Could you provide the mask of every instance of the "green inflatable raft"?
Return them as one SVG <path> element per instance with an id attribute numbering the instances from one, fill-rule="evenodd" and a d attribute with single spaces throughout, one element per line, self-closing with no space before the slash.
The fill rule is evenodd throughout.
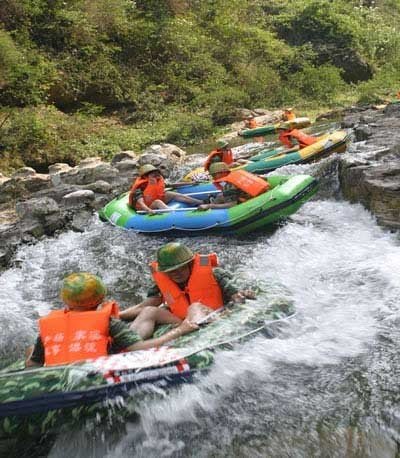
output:
<path id="1" fill-rule="evenodd" d="M 320 136 L 317 142 L 309 146 L 303 148 L 297 151 L 288 152 L 282 147 L 262 151 L 250 158 L 249 162 L 244 165 L 236 168 L 242 169 L 255 174 L 265 174 L 284 166 L 294 164 L 300 164 L 315 161 L 324 157 L 330 154 L 345 152 L 347 147 L 348 133 L 342 129 L 334 132 Z M 187 174 L 184 178 L 185 181 L 193 181 L 210 179 L 210 175 L 205 171 L 203 167 L 198 167 Z"/>
<path id="2" fill-rule="evenodd" d="M 212 312 L 212 321 L 195 332 L 177 339 L 168 346 L 147 350 L 117 354 L 67 366 L 47 367 L 25 370 L 23 361 L 18 362 L 0 372 L 0 440 L 39 436 L 49 433 L 81 426 L 88 420 L 110 419 L 110 415 L 122 416 L 128 413 L 123 403 L 114 401 L 122 397 L 127 399 L 132 410 L 136 396 L 144 396 L 143 390 L 150 384 L 164 388 L 192 380 L 193 375 L 209 370 L 213 363 L 215 351 L 245 340 L 264 330 L 268 330 L 269 336 L 287 320 L 294 315 L 293 305 L 285 301 L 278 301 L 271 299 L 268 306 L 257 300 L 227 308 L 221 312 Z"/>
<path id="3" fill-rule="evenodd" d="M 154 216 L 141 212 L 137 212 L 128 205 L 128 195 L 124 194 L 107 204 L 99 213 L 102 220 L 107 221 L 122 228 L 149 234 L 164 233 L 179 235 L 185 234 L 196 235 L 213 234 L 236 235 L 246 234 L 266 227 L 289 216 L 298 210 L 302 204 L 312 197 L 317 190 L 318 181 L 310 175 L 294 175 L 290 176 L 274 176 L 263 178 L 269 183 L 269 191 L 229 208 L 223 209 L 209 209 L 205 211 L 185 207 L 182 203 L 173 201 L 168 204 L 170 208 L 158 211 Z M 177 192 L 200 199 L 206 199 L 218 195 L 221 191 L 216 189 L 211 183 L 201 183 L 178 188 Z"/>
<path id="4" fill-rule="evenodd" d="M 299 129 L 307 127 L 311 124 L 310 119 L 306 117 L 300 117 L 292 120 L 258 127 L 251 129 L 246 129 L 238 132 L 238 135 L 243 137 L 248 138 L 270 134 L 275 133 L 277 129 L 283 127 L 289 129 Z"/>

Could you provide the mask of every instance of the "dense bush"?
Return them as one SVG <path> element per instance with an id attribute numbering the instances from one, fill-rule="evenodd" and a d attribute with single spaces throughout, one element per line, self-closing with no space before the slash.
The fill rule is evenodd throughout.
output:
<path id="1" fill-rule="evenodd" d="M 344 101 L 377 101 L 389 98 L 399 90 L 400 4 L 394 0 L 365 1 L 355 0 L 294 0 L 290 2 L 279 0 L 69 0 L 2 0 L 0 7 L 0 103 L 10 114 L 6 122 L 0 121 L 0 151 L 3 167 L 10 168 L 24 163 L 42 168 L 52 161 L 66 161 L 73 163 L 83 156 L 100 155 L 107 157 L 120 148 L 138 149 L 152 142 L 165 141 L 188 144 L 210 135 L 226 123 L 234 121 L 239 108 L 274 108 L 295 103 L 300 109 L 334 105 Z"/>

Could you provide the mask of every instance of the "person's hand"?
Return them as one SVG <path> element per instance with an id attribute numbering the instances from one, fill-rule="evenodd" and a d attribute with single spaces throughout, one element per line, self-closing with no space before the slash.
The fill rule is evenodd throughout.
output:
<path id="1" fill-rule="evenodd" d="M 198 206 L 197 209 L 197 210 L 201 210 L 202 211 L 210 209 L 210 204 L 202 204 Z"/>
<path id="2" fill-rule="evenodd" d="M 255 299 L 256 296 L 254 291 L 250 290 L 243 290 L 239 291 L 233 295 L 232 294 L 231 301 L 234 303 L 244 303 L 246 299 Z"/>
<path id="3" fill-rule="evenodd" d="M 180 333 L 182 336 L 189 333 L 199 329 L 199 326 L 194 322 L 187 319 L 185 319 L 179 326 L 177 329 L 179 329 Z"/>

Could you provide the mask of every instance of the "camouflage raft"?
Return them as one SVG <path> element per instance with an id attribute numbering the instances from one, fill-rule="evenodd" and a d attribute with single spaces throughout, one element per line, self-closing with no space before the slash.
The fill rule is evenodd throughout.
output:
<path id="1" fill-rule="evenodd" d="M 200 328 L 198 332 L 181 337 L 167 346 L 155 349 L 112 355 L 83 363 L 62 366 L 24 370 L 22 360 L 0 372 L 0 439 L 14 438 L 20 434 L 34 436 L 40 435 L 81 423 L 87 419 L 105 417 L 123 410 L 123 403 L 118 402 L 121 396 L 129 396 L 132 401 L 144 385 L 153 384 L 164 387 L 192 380 L 194 374 L 209 369 L 213 362 L 215 350 L 245 339 L 265 329 L 269 329 L 281 323 L 293 315 L 292 305 L 276 303 L 267 308 L 256 301 L 249 301 L 248 303 L 225 310 L 213 322 Z"/>

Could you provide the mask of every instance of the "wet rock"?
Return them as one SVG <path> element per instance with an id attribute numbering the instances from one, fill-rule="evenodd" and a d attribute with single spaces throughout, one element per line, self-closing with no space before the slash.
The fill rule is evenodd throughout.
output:
<path id="1" fill-rule="evenodd" d="M 96 158 L 91 158 L 92 160 L 83 162 L 69 171 L 63 172 L 58 175 L 60 179 L 60 184 L 75 184 L 84 185 L 101 180 L 107 181 L 114 178 L 118 175 L 118 170 L 109 164 L 94 159 Z"/>
<path id="2" fill-rule="evenodd" d="M 18 228 L 20 233 L 30 235 L 36 238 L 39 238 L 44 235 L 53 235 L 55 231 L 61 229 L 65 224 L 65 218 L 60 209 L 56 201 L 47 197 L 41 198 L 33 198 L 16 204 L 16 211 L 20 219 L 18 223 Z"/>
<path id="3" fill-rule="evenodd" d="M 368 126 L 363 125 L 355 128 L 354 131 L 356 141 L 362 141 L 366 140 L 370 137 L 372 136 L 372 131 L 370 127 Z"/>
<path id="4" fill-rule="evenodd" d="M 351 202 L 359 202 L 376 215 L 378 223 L 392 229 L 400 229 L 400 167 L 398 162 L 390 162 L 380 165 L 356 165 L 348 166 L 348 162 L 343 162 L 341 166 L 340 179 L 343 196 Z"/>
<path id="5" fill-rule="evenodd" d="M 99 180 L 95 182 L 85 186 L 86 189 L 92 191 L 96 193 L 104 194 L 108 194 L 112 192 L 112 187 L 110 183 L 106 181 L 103 180 Z"/>
<path id="6" fill-rule="evenodd" d="M 14 172 L 11 176 L 11 178 L 25 178 L 30 176 L 34 176 L 36 173 L 36 172 L 33 168 L 29 167 L 23 167 Z"/>
<path id="7" fill-rule="evenodd" d="M 69 164 L 63 163 L 57 163 L 53 164 L 48 167 L 49 173 L 51 175 L 63 172 L 67 172 L 67 171 L 71 170 L 71 166 Z"/>
<path id="8" fill-rule="evenodd" d="M 355 123 L 353 120 L 349 119 L 346 119 L 341 122 L 341 127 L 345 129 L 352 128 L 354 127 Z"/>
<path id="9" fill-rule="evenodd" d="M 77 232 L 83 232 L 89 227 L 90 221 L 93 217 L 93 216 L 92 212 L 86 211 L 80 211 L 74 215 L 72 220 L 71 223 L 71 229 L 72 229 Z"/>
<path id="10" fill-rule="evenodd" d="M 367 124 L 373 123 L 374 119 L 374 117 L 370 115 L 361 115 L 359 119 L 360 121 L 360 123 Z"/>
<path id="11" fill-rule="evenodd" d="M 111 161 L 111 165 L 115 166 L 118 163 L 122 161 L 138 161 L 138 155 L 132 151 L 123 151 L 119 153 L 118 153 L 113 157 Z"/>
<path id="12" fill-rule="evenodd" d="M 88 157 L 84 159 L 83 158 L 77 166 L 77 168 L 84 168 L 90 166 L 94 166 L 97 164 L 102 162 L 102 160 L 101 158 L 97 156 L 98 157 Z"/>
<path id="13" fill-rule="evenodd" d="M 384 110 L 384 113 L 389 116 L 400 117 L 400 102 L 396 102 L 398 103 L 391 103 L 386 106 Z"/>
<path id="14" fill-rule="evenodd" d="M 79 206 L 84 206 L 91 203 L 95 198 L 95 193 L 90 190 L 80 190 L 65 195 L 62 200 L 64 205 L 67 207 Z"/>
<path id="15" fill-rule="evenodd" d="M 94 200 L 91 204 L 91 207 L 95 210 L 97 211 L 98 210 L 105 206 L 111 199 L 109 197 L 102 195 L 97 195 Z M 112 197 L 115 197 L 119 194 L 116 194 Z"/>
<path id="16" fill-rule="evenodd" d="M 16 203 L 16 211 L 18 216 L 22 219 L 39 219 L 44 218 L 49 215 L 60 212 L 60 209 L 56 201 L 47 197 L 42 198 L 34 198 L 24 201 Z"/>
<path id="17" fill-rule="evenodd" d="M 134 172 L 137 176 L 138 166 L 138 161 L 137 159 L 135 160 L 125 160 L 115 163 L 114 166 L 120 172 L 125 173 L 130 172 L 133 176 Z"/>
<path id="18" fill-rule="evenodd" d="M 36 171 L 32 174 L 27 172 L 27 174 L 14 174 L 11 178 L 0 185 L 0 204 L 19 199 L 25 198 L 31 194 L 43 189 L 47 189 L 52 185 L 48 175 L 36 174 Z"/>
<path id="19" fill-rule="evenodd" d="M 176 165 L 182 162 L 186 155 L 185 151 L 175 145 L 171 144 L 158 144 L 156 145 L 152 145 L 146 149 L 140 157 L 139 160 L 140 165 L 147 163 L 153 163 L 151 162 L 146 162 L 146 155 L 158 155 L 161 157 L 165 157 L 172 165 Z M 156 164 L 159 165 L 160 163 Z"/>

